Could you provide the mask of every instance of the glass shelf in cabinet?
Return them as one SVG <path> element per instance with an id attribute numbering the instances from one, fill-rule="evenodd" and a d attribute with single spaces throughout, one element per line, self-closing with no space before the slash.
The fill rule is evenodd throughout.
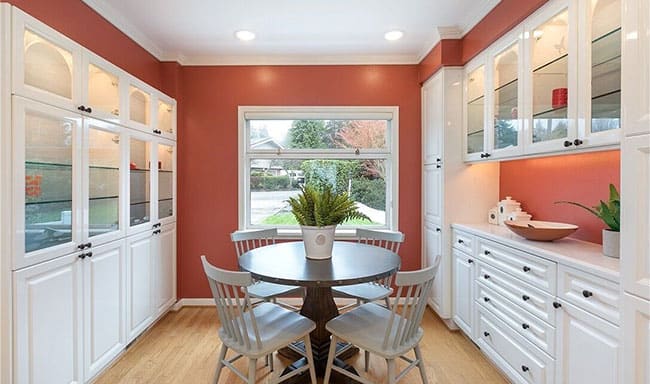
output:
<path id="1" fill-rule="evenodd" d="M 561 65 L 565 66 L 568 65 L 563 62 L 568 60 L 568 54 L 564 54 L 546 63 L 541 65 L 533 70 L 533 73 L 538 74 L 566 74 L 566 69 L 561 71 L 557 71 L 556 66 Z"/>
<path id="2" fill-rule="evenodd" d="M 561 107 L 549 109 L 535 114 L 533 116 L 534 119 L 567 119 L 567 106 L 563 106 Z"/>

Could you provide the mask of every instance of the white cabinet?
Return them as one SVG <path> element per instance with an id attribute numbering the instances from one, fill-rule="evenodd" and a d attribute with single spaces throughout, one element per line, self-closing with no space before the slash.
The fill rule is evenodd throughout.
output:
<path id="1" fill-rule="evenodd" d="M 473 326 L 474 322 L 472 318 L 474 310 L 474 274 L 473 269 L 475 264 L 472 256 L 470 256 L 459 250 L 453 249 L 452 251 L 454 260 L 453 269 L 454 272 L 453 277 L 454 284 L 453 295 L 453 319 L 456 324 L 461 329 L 468 335 L 473 338 Z"/>
<path id="2" fill-rule="evenodd" d="M 152 242 L 152 271 L 154 316 L 158 316 L 164 313 L 176 300 L 176 231 L 175 224 L 164 225 Z"/>
<path id="3" fill-rule="evenodd" d="M 152 271 L 153 260 L 152 253 L 152 246 L 153 236 L 151 232 L 147 232 L 128 238 L 126 246 L 127 250 L 126 258 L 127 284 L 126 290 L 127 294 L 127 343 L 131 341 L 151 324 L 153 320 L 152 286 L 153 280 Z"/>
<path id="4" fill-rule="evenodd" d="M 84 370 L 84 379 L 88 380 L 96 375 L 116 357 L 125 345 L 125 331 L 124 327 L 126 310 L 125 299 L 125 246 L 123 241 L 117 241 L 112 243 L 97 247 L 86 253 L 83 263 L 83 328 L 84 352 L 83 356 Z"/>
<path id="5" fill-rule="evenodd" d="M 556 382 L 571 384 L 591 383 L 596 384 L 614 384 L 619 382 L 619 375 L 621 351 L 620 331 L 618 327 L 567 302 L 561 301 L 562 306 L 558 312 L 557 344 L 558 350 L 557 357 Z"/>
<path id="6" fill-rule="evenodd" d="M 98 56 L 88 51 L 84 51 L 82 71 L 82 104 L 77 108 L 82 112 L 97 118 L 117 123 L 126 123 L 124 113 L 126 106 L 126 101 L 123 95 L 126 93 L 126 77 L 125 73 L 115 66 Z"/>
<path id="7" fill-rule="evenodd" d="M 623 315 L 623 352 L 622 383 L 631 384 L 644 384 L 650 382 L 650 301 L 625 293 L 623 295 L 624 310 Z"/>
<path id="8" fill-rule="evenodd" d="M 27 268 L 14 273 L 14 324 L 13 383 L 63 383 L 82 382 L 82 351 L 81 334 L 82 314 L 81 297 L 82 291 L 81 262 L 76 255 L 70 255 Z"/>
<path id="9" fill-rule="evenodd" d="M 441 238 L 441 229 L 437 226 L 433 226 L 425 223 L 423 245 L 424 251 L 422 264 L 423 268 L 434 265 L 440 260 L 442 266 L 442 260 L 439 259 L 442 257 Z M 438 272 L 432 288 L 432 293 L 429 299 L 429 303 L 435 311 L 442 315 L 441 313 L 445 313 L 443 305 L 445 305 L 445 292 L 443 288 L 444 283 L 447 278 Z M 450 317 L 448 314 L 446 318 Z"/>

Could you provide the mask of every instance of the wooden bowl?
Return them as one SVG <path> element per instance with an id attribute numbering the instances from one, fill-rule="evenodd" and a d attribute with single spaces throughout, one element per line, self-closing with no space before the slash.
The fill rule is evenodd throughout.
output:
<path id="1" fill-rule="evenodd" d="M 539 241 L 551 241 L 563 238 L 575 232 L 579 227 L 572 224 L 553 222 L 530 220 L 532 221 L 505 221 L 506 226 L 512 231 L 518 235 L 530 240 Z"/>

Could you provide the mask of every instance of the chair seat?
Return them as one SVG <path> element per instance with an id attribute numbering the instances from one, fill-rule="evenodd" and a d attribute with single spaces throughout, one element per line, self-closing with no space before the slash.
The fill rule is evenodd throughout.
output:
<path id="1" fill-rule="evenodd" d="M 262 299 L 266 299 L 271 298 L 278 296 L 287 295 L 300 292 L 301 287 L 291 286 L 259 281 L 253 284 L 248 287 L 248 290 L 250 297 Z"/>
<path id="2" fill-rule="evenodd" d="M 362 283 L 353 285 L 333 287 L 332 289 L 334 293 L 342 295 L 362 299 L 360 300 L 370 302 L 373 301 L 383 299 L 391 294 L 393 290 L 376 283 Z"/>
<path id="3" fill-rule="evenodd" d="M 219 330 L 219 335 L 224 344 L 239 353 L 254 358 L 262 357 L 279 349 L 303 337 L 315 329 L 316 325 L 313 321 L 296 313 L 283 308 L 276 304 L 268 303 L 263 303 L 253 308 L 254 315 L 256 319 L 261 345 L 256 344 L 256 339 L 251 322 L 251 316 L 246 312 L 243 317 L 248 331 L 248 339 L 250 343 L 250 348 L 231 339 L 224 333 L 223 326 Z"/>
<path id="4" fill-rule="evenodd" d="M 336 336 L 353 344 L 363 349 L 389 359 L 397 357 L 402 355 L 414 348 L 422 337 L 423 331 L 420 326 L 412 339 L 394 349 L 391 342 L 386 348 L 382 345 L 385 333 L 388 327 L 391 311 L 383 307 L 373 303 L 364 304 L 329 321 L 326 325 L 326 329 Z M 397 331 L 399 323 L 404 319 L 400 316 L 396 314 L 391 329 L 391 341 Z"/>

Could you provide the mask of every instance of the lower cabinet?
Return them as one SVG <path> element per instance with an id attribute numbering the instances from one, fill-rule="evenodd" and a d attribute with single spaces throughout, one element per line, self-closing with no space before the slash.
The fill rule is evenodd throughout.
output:
<path id="1" fill-rule="evenodd" d="M 161 315 L 174 304 L 176 297 L 176 260 L 175 256 L 176 242 L 176 229 L 174 224 L 163 226 L 161 232 L 152 244 L 154 251 L 152 254 L 152 264 L 153 270 L 152 274 L 153 284 L 153 300 L 155 316 Z"/>
<path id="2" fill-rule="evenodd" d="M 127 274 L 128 278 L 127 285 L 127 342 L 131 342 L 136 337 L 153 322 L 152 287 L 152 243 L 154 236 L 151 232 L 145 232 L 131 237 L 127 239 Z"/>
<path id="3" fill-rule="evenodd" d="M 567 383 L 612 384 L 619 383 L 619 371 L 621 354 L 620 329 L 616 326 L 569 303 L 562 301 L 558 314 L 557 345 L 558 349 L 557 358 L 557 383 Z"/>
<path id="4" fill-rule="evenodd" d="M 453 261 L 454 288 L 453 293 L 453 302 L 454 312 L 453 319 L 458 327 L 471 337 L 473 336 L 473 331 L 472 326 L 473 322 L 472 315 L 473 317 L 474 297 L 473 291 L 474 285 L 474 275 L 473 268 L 475 263 L 472 257 L 456 249 L 452 249 Z"/>
<path id="5" fill-rule="evenodd" d="M 426 222 L 424 230 L 424 255 L 423 259 L 424 263 L 423 267 L 427 267 L 433 265 L 439 261 L 438 272 L 432 288 L 432 293 L 429 299 L 429 303 L 434 310 L 443 318 L 451 318 L 451 313 L 445 313 L 444 309 L 449 307 L 446 302 L 448 299 L 449 290 L 445 288 L 448 283 L 450 271 L 449 261 L 445 259 L 442 253 L 441 240 L 441 230 L 438 225 Z"/>
<path id="6" fill-rule="evenodd" d="M 627 384 L 646 384 L 650 382 L 650 301 L 644 299 L 624 292 L 623 297 L 623 361 L 622 378 L 621 382 Z"/>
<path id="7" fill-rule="evenodd" d="M 82 313 L 81 309 L 82 267 L 83 261 L 75 254 L 62 257 L 14 272 L 14 369 L 13 382 L 18 383 L 67 383 L 82 382 L 82 348 L 81 335 Z"/>

